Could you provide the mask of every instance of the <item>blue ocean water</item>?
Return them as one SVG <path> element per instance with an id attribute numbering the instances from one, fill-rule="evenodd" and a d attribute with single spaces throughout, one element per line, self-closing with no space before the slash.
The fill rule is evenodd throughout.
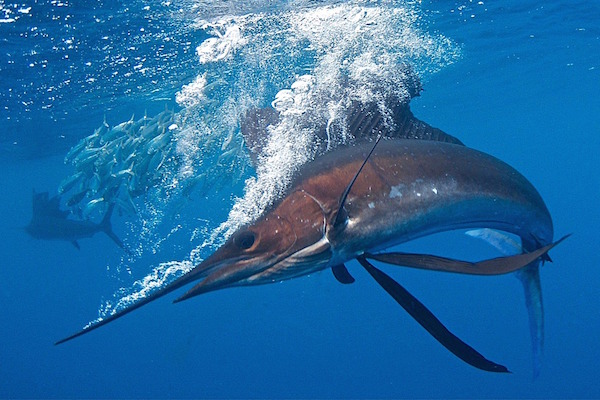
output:
<path id="1" fill-rule="evenodd" d="M 311 397 L 360 398 L 600 398 L 597 339 L 600 328 L 596 240 L 598 223 L 600 124 L 600 5 L 595 2 L 473 1 L 350 1 L 223 2 L 219 1 L 29 1 L 0 4 L 0 119 L 4 125 L 0 135 L 2 240 L 0 352 L 0 397 L 5 398 L 187 398 Z M 532 379 L 532 354 L 522 288 L 513 276 L 471 277 L 385 267 L 389 273 L 429 307 L 451 330 L 489 358 L 508 366 L 512 374 L 491 374 L 474 369 L 455 358 L 400 309 L 355 262 L 347 264 L 357 283 L 340 286 L 327 271 L 277 284 L 216 291 L 173 306 L 171 294 L 75 341 L 54 347 L 55 341 L 77 330 L 123 298 L 149 285 L 143 277 L 171 266 L 178 273 L 211 253 L 228 233 L 263 206 L 287 178 L 285 167 L 310 158 L 302 129 L 284 138 L 290 146 L 275 147 L 265 160 L 274 168 L 252 168 L 239 136 L 239 115 L 252 108 L 283 101 L 293 119 L 319 107 L 324 87 L 335 97 L 340 70 L 352 78 L 360 90 L 377 78 L 402 90 L 398 68 L 406 63 L 420 76 L 425 90 L 410 103 L 415 116 L 512 165 L 537 187 L 553 217 L 556 236 L 574 235 L 555 249 L 541 272 L 546 318 L 544 356 L 540 377 Z M 21 228 L 31 219 L 31 189 L 56 194 L 62 181 L 75 173 L 73 164 L 63 161 L 69 150 L 105 123 L 112 127 L 129 120 L 154 119 L 166 109 L 173 110 L 174 139 L 162 148 L 166 156 L 162 174 L 132 198 L 137 213 L 115 212 L 112 228 L 134 252 L 128 256 L 103 234 L 79 241 L 80 251 L 67 242 L 32 240 Z M 447 234 L 405 245 L 402 249 L 478 259 L 494 253 L 485 245 L 460 234 Z M 89 206 L 92 194 L 71 209 L 97 220 L 107 208 Z"/>

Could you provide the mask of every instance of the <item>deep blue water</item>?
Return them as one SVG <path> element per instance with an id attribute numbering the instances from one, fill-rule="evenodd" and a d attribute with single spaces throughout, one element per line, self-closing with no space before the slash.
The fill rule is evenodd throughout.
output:
<path id="1" fill-rule="evenodd" d="M 310 2 L 170 2 L 34 1 L 13 4 L 0 1 L 0 137 L 2 241 L 0 352 L 0 398 L 187 398 L 311 397 L 354 398 L 600 398 L 598 368 L 600 321 L 598 236 L 600 187 L 600 3 L 588 1 L 443 2 Z M 235 113 L 252 105 L 266 105 L 304 73 L 327 77 L 327 60 L 350 36 L 360 42 L 345 55 L 352 61 L 367 53 L 390 55 L 404 39 L 408 49 L 423 48 L 430 53 L 403 55 L 423 79 L 424 92 L 410 104 L 417 117 L 512 165 L 535 185 L 552 213 L 556 236 L 574 235 L 551 252 L 552 262 L 542 268 L 546 337 L 541 375 L 533 381 L 528 323 L 520 283 L 512 276 L 476 277 L 389 268 L 385 269 L 428 306 L 451 330 L 488 357 L 509 367 L 513 374 L 491 374 L 477 370 L 456 359 L 402 311 L 354 261 L 347 265 L 358 282 L 340 286 L 327 271 L 277 284 L 217 291 L 173 306 L 172 294 L 92 333 L 60 346 L 52 344 L 97 317 L 99 306 L 164 262 L 207 257 L 219 242 L 202 243 L 225 220 L 232 206 L 243 201 L 246 179 L 256 174 L 242 153 L 218 165 L 225 138 L 237 127 Z M 201 138 L 198 152 L 186 153 L 196 174 L 208 173 L 189 198 L 156 186 L 135 199 L 141 214 L 113 215 L 114 231 L 137 252 L 128 257 L 103 234 L 80 241 L 81 251 L 66 242 L 33 240 L 21 228 L 31 219 L 31 190 L 56 192 L 62 180 L 74 172 L 63 160 L 69 149 L 100 126 L 105 118 L 113 126 L 132 117 L 155 116 L 168 106 L 182 116 L 179 126 L 208 127 L 216 142 Z M 298 34 L 322 26 L 344 27 L 346 7 L 370 7 L 387 15 L 403 6 L 418 16 L 394 29 L 394 18 L 367 26 L 384 26 L 389 36 L 362 43 L 362 36 L 340 31 L 339 35 Z M 407 250 L 474 258 L 492 255 L 486 245 L 459 234 L 446 234 L 402 247 Z M 202 63 L 196 48 L 234 24 L 247 39 L 221 51 L 222 59 Z M 201 75 L 215 83 L 208 106 L 176 101 L 176 95 Z M 311 18 L 297 18 L 288 30 L 278 26 L 297 11 L 336 10 L 313 27 Z M 416 33 L 414 37 L 400 32 L 402 27 Z"/>

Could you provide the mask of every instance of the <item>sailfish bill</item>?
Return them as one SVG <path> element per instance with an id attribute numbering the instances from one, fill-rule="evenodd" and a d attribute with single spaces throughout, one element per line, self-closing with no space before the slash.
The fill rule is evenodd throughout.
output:
<path id="1" fill-rule="evenodd" d="M 352 108 L 348 116 L 349 130 L 356 139 L 356 143 L 325 152 L 301 167 L 281 197 L 256 220 L 238 229 L 220 248 L 186 274 L 143 299 L 56 343 L 62 343 L 91 331 L 183 286 L 196 282 L 177 302 L 210 291 L 231 287 L 272 283 L 330 269 L 338 281 L 347 284 L 354 281 L 344 264 L 356 258 L 370 275 L 435 338 L 463 361 L 486 371 L 507 372 L 505 367 L 488 360 L 446 329 L 434 315 L 399 284 L 369 263 L 368 258 L 398 265 L 441 271 L 488 275 L 525 270 L 532 272 L 524 277 L 528 305 L 537 309 L 529 315 L 537 320 L 530 324 L 534 338 L 541 338 L 543 315 L 540 286 L 530 284 L 542 261 L 548 259 L 547 253 L 565 238 L 554 243 L 552 218 L 540 195 L 530 182 L 516 170 L 492 156 L 464 146 L 459 140 L 415 118 L 406 103 L 391 103 L 391 122 L 385 119 L 377 106 L 367 104 Z M 477 227 L 501 230 L 520 237 L 523 254 L 472 263 L 435 256 L 400 253 L 382 253 L 385 249 L 425 236 L 445 231 Z M 256 153 L 266 143 L 260 140 L 269 130 L 264 124 L 274 124 L 280 116 L 272 109 L 248 124 L 242 123 L 242 133 Z M 316 127 L 317 136 L 324 138 L 319 133 L 323 127 Z"/>

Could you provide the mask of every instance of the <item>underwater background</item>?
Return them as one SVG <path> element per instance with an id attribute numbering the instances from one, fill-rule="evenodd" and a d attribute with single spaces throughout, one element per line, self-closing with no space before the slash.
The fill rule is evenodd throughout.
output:
<path id="1" fill-rule="evenodd" d="M 599 398 L 600 281 L 597 231 L 600 223 L 600 3 L 593 1 L 210 1 L 41 1 L 0 2 L 0 198 L 2 267 L 0 271 L 0 398 L 363 398 Z M 406 65 L 420 78 L 424 91 L 410 103 L 413 113 L 420 119 L 515 167 L 537 187 L 553 217 L 556 238 L 572 232 L 573 236 L 551 251 L 552 261 L 541 268 L 546 321 L 542 373 L 533 380 L 532 352 L 522 287 L 513 275 L 490 277 L 462 276 L 385 266 L 385 270 L 428 306 L 447 327 L 490 359 L 507 366 L 512 374 L 491 374 L 467 366 L 443 348 L 395 304 L 354 261 L 347 264 L 357 282 L 340 286 L 327 271 L 276 284 L 220 290 L 173 306 L 171 294 L 75 341 L 55 347 L 54 342 L 175 278 L 212 253 L 234 229 L 256 217 L 282 191 L 296 167 L 313 157 L 310 114 L 334 120 L 336 109 L 324 107 L 323 99 L 365 98 L 382 87 L 400 97 L 406 89 Z M 78 218 L 100 221 L 111 201 L 117 204 L 112 217 L 113 230 L 131 251 L 126 253 L 103 234 L 79 241 L 80 251 L 67 241 L 36 241 L 23 230 L 32 216 L 32 190 L 61 195 L 62 207 Z M 240 116 L 256 108 L 272 105 L 288 115 L 255 168 L 240 136 Z M 456 231 L 403 245 L 400 249 L 476 260 L 499 255 L 487 244 Z M 144 137 L 120 155 L 128 136 Z M 97 168 L 113 162 L 111 173 Z M 332 139 L 340 144 L 349 139 L 342 135 Z"/>

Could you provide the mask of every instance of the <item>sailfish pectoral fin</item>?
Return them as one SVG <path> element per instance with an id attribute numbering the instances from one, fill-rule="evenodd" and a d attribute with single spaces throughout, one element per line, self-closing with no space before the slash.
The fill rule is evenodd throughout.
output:
<path id="1" fill-rule="evenodd" d="M 355 280 L 351 275 L 344 264 L 339 264 L 331 267 L 333 274 L 337 281 L 343 284 L 351 284 L 355 282 Z"/>
<path id="2" fill-rule="evenodd" d="M 440 343 L 460 359 L 469 364 L 475 367 L 486 371 L 495 372 L 511 372 L 505 367 L 489 360 L 449 331 L 421 302 L 412 295 L 401 285 L 386 274 L 372 265 L 364 256 L 359 256 L 357 260 L 377 282 L 389 294 L 422 326 Z"/>
<path id="3" fill-rule="evenodd" d="M 340 199 L 338 209 L 334 220 L 332 225 L 335 227 L 339 226 L 346 217 L 344 210 L 344 206 L 347 198 L 356 180 L 382 138 L 382 135 L 378 135 L 375 141 L 373 146 L 370 151 L 365 158 L 363 162 L 352 179 L 346 187 Z"/>
<path id="4" fill-rule="evenodd" d="M 569 236 L 567 235 L 557 241 L 531 252 L 508 256 L 494 258 L 477 262 L 471 262 L 431 255 L 396 252 L 373 254 L 369 253 L 365 253 L 364 257 L 386 263 L 396 265 L 415 268 L 447 272 L 480 275 L 496 275 L 509 273 L 520 269 L 530 264 L 540 258 L 544 258 L 550 250 Z"/>

